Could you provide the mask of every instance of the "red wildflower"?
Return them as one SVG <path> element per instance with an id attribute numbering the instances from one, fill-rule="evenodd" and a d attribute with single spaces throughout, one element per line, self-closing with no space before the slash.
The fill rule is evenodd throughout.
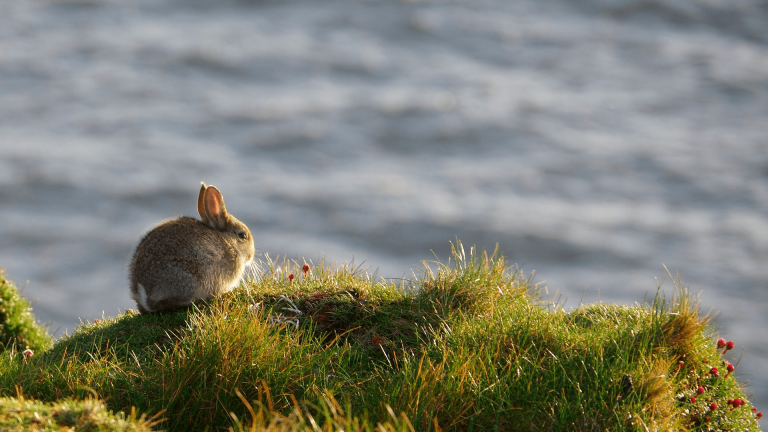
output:
<path id="1" fill-rule="evenodd" d="M 691 403 L 696 403 L 696 398 L 697 397 L 693 396 L 691 398 Z"/>
<path id="2" fill-rule="evenodd" d="M 734 367 L 732 364 L 728 363 L 727 367 L 727 371 L 728 371 L 725 377 L 726 378 L 733 372 L 735 368 Z"/>
<path id="3" fill-rule="evenodd" d="M 717 403 L 713 403 L 710 405 L 710 409 L 711 411 L 715 411 L 716 410 L 718 406 Z"/>
<path id="4" fill-rule="evenodd" d="M 723 351 L 723 355 L 724 354 L 728 351 L 734 348 L 734 344 L 735 345 L 733 341 L 728 341 L 725 345 L 725 350 Z"/>
<path id="5" fill-rule="evenodd" d="M 710 374 L 716 377 L 719 377 L 719 373 L 717 368 L 716 367 L 712 367 L 710 370 Z"/>
<path id="6" fill-rule="evenodd" d="M 697 394 L 699 394 L 699 395 L 704 393 L 705 391 L 705 389 L 701 386 L 699 386 L 697 390 Z"/>
<path id="7" fill-rule="evenodd" d="M 757 419 L 761 419 L 763 416 L 762 412 L 758 412 L 756 416 Z"/>
<path id="8" fill-rule="evenodd" d="M 719 349 L 724 348 L 726 344 L 726 340 L 723 338 L 719 338 L 717 342 L 717 348 Z"/>
<path id="9" fill-rule="evenodd" d="M 293 273 L 291 273 L 291 275 L 290 273 L 288 277 L 289 281 L 289 282 L 293 282 L 292 281 L 294 278 L 295 277 Z"/>
<path id="10" fill-rule="evenodd" d="M 309 270 L 310 269 L 308 265 L 306 263 L 302 268 L 302 270 L 304 271 L 305 275 Z"/>

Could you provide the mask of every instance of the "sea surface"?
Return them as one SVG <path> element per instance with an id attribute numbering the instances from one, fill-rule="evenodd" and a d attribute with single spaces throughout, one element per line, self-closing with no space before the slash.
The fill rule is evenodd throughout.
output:
<path id="1" fill-rule="evenodd" d="M 632 304 L 653 299 L 659 283 L 670 297 L 677 277 L 701 298 L 702 310 L 716 312 L 719 334 L 737 345 L 730 357 L 759 410 L 768 410 L 768 0 L 274 0 L 0 0 L 0 265 L 34 302 L 34 314 L 59 337 L 85 321 L 135 307 L 128 294 L 127 264 L 140 235 L 158 221 L 178 215 L 195 215 L 200 180 L 221 188 L 230 212 L 251 226 L 261 256 L 353 261 L 387 277 L 410 277 L 424 259 L 447 258 L 452 240 L 492 250 L 497 242 L 506 257 L 545 286 L 550 299 L 570 308 L 597 301 Z"/>

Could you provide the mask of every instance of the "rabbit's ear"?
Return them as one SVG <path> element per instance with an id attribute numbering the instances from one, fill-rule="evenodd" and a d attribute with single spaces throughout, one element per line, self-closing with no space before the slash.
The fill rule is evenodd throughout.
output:
<path id="1" fill-rule="evenodd" d="M 204 182 L 201 182 L 201 188 L 199 193 L 198 200 L 197 209 L 203 223 L 207 224 L 209 223 L 207 214 L 206 213 L 204 203 L 204 198 L 207 187 Z"/>
<path id="2" fill-rule="evenodd" d="M 222 194 L 215 186 L 210 186 L 205 190 L 204 199 L 204 206 L 208 221 L 207 224 L 213 228 L 222 231 L 227 227 L 226 218 L 226 210 Z"/>

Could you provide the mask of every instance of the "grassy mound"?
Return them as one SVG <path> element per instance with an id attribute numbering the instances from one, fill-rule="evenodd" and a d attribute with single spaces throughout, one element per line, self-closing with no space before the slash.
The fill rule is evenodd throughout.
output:
<path id="1" fill-rule="evenodd" d="M 380 280 L 353 268 L 268 261 L 264 274 L 237 290 L 193 309 L 153 315 L 125 314 L 83 326 L 49 350 L 30 356 L 0 356 L 0 395 L 22 394 L 49 401 L 98 393 L 111 409 L 155 413 L 164 410 L 162 427 L 172 431 L 207 430 L 350 430 L 354 431 L 537 430 L 759 430 L 756 417 L 745 397 L 715 343 L 708 317 L 700 314 L 697 302 L 677 283 L 672 300 L 658 295 L 653 303 L 630 307 L 597 303 L 568 312 L 538 299 L 529 279 L 508 266 L 503 257 L 472 251 L 466 256 L 459 242 L 448 265 L 438 263 L 434 270 L 425 265 L 423 276 L 399 283 Z"/>
<path id="2" fill-rule="evenodd" d="M 14 351 L 19 352 L 29 349 L 33 351 L 42 350 L 51 346 L 52 340 L 43 327 L 37 324 L 31 312 L 30 304 L 19 293 L 14 283 L 5 277 L 4 271 L 0 268 L 0 351 Z"/>

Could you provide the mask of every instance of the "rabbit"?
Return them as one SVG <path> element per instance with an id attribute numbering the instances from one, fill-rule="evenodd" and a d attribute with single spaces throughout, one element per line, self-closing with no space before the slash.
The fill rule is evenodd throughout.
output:
<path id="1" fill-rule="evenodd" d="M 249 228 L 227 212 L 221 192 L 215 187 L 202 183 L 198 199 L 198 212 L 202 220 L 184 216 L 161 222 L 141 239 L 133 255 L 129 268 L 130 290 L 141 314 L 190 307 L 194 301 L 209 299 L 218 294 L 230 291 L 238 285 L 247 266 L 252 263 L 255 252 L 254 242 Z"/>

